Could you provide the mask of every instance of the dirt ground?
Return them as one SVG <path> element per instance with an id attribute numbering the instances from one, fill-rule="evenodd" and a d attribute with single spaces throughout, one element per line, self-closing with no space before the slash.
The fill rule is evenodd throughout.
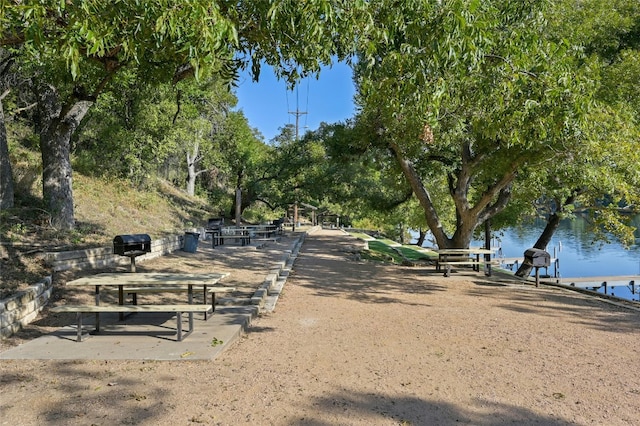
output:
<path id="1" fill-rule="evenodd" d="M 160 425 L 372 425 L 526 424 L 547 425 L 632 425 L 640 423 L 640 313 L 562 289 L 524 285 L 496 276 L 489 278 L 475 272 L 458 271 L 448 278 L 434 272 L 432 267 L 397 267 L 358 261 L 351 251 L 358 241 L 335 231 L 318 231 L 308 236 L 274 312 L 256 319 L 243 338 L 212 361 L 149 362 L 119 361 L 0 361 L 0 424 Z M 245 258 L 245 267 L 260 274 L 260 265 Z"/>

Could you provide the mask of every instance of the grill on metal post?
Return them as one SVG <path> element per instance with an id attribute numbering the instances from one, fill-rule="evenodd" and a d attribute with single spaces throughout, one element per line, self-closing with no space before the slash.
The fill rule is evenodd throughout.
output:
<path id="1" fill-rule="evenodd" d="M 284 217 L 282 217 L 278 219 L 272 221 L 272 225 L 276 227 L 276 233 L 278 234 L 282 234 L 283 230 L 282 229 L 284 221 Z"/>
<path id="2" fill-rule="evenodd" d="M 113 243 L 113 253 L 119 255 L 129 257 L 131 262 L 131 272 L 136 272 L 135 257 L 151 252 L 151 237 L 147 234 L 133 234 L 131 235 L 119 235 L 114 238 Z"/>
<path id="3" fill-rule="evenodd" d="M 535 277 L 536 287 L 540 286 L 539 285 L 539 268 L 544 267 L 546 268 L 550 266 L 550 262 L 551 258 L 549 253 L 544 250 L 535 248 L 531 248 L 524 251 L 524 263 L 531 266 L 535 268 Z"/>
<path id="4" fill-rule="evenodd" d="M 224 219 L 222 218 L 210 218 L 209 220 L 208 218 L 208 223 L 206 229 L 209 230 L 219 230 L 223 227 Z"/>
<path id="5" fill-rule="evenodd" d="M 210 218 L 205 229 L 205 234 L 211 234 L 212 238 L 212 246 L 214 247 L 223 241 L 219 238 L 222 233 L 222 228 L 224 225 L 224 218 Z"/>

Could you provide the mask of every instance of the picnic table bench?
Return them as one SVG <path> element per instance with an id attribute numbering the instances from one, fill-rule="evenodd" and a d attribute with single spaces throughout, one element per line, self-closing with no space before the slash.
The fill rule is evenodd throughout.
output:
<path id="1" fill-rule="evenodd" d="M 207 304 L 174 304 L 162 305 L 154 304 L 152 305 L 64 305 L 51 308 L 51 312 L 64 313 L 76 313 L 77 327 L 77 342 L 82 342 L 82 315 L 88 313 L 95 313 L 95 332 L 100 332 L 100 313 L 132 313 L 147 312 L 160 313 L 167 312 L 176 314 L 177 326 L 177 341 L 181 341 L 190 334 L 194 330 L 193 312 L 201 312 L 206 313 L 212 310 L 211 306 Z M 183 332 L 182 321 L 182 313 L 189 313 L 189 329 Z"/>
<path id="2" fill-rule="evenodd" d="M 471 265 L 473 270 L 479 272 L 481 264 L 486 267 L 486 274 L 491 277 L 491 265 L 498 263 L 490 259 L 486 259 L 484 255 L 491 255 L 493 250 L 481 248 L 470 248 L 466 249 L 441 249 L 435 250 L 438 254 L 438 258 L 436 261 L 436 270 L 441 271 L 444 265 L 444 276 L 449 277 L 453 266 L 467 265 Z"/>
<path id="3" fill-rule="evenodd" d="M 212 249 L 220 245 L 224 245 L 224 241 L 228 239 L 239 240 L 242 246 L 249 245 L 251 242 L 251 236 L 245 229 L 232 227 L 226 227 L 215 230 L 206 230 L 205 233 L 212 236 Z"/>
<path id="4" fill-rule="evenodd" d="M 176 287 L 146 287 L 124 287 L 124 293 L 132 296 L 132 304 L 137 305 L 138 300 L 137 295 L 147 293 L 154 293 L 154 294 L 167 292 L 171 293 L 188 292 L 188 286 Z M 203 300 L 206 302 L 210 293 L 211 297 L 211 307 L 212 312 L 215 312 L 215 303 L 216 293 L 232 292 L 237 289 L 234 287 L 222 287 L 218 286 L 206 287 L 200 287 L 196 286 L 192 289 L 194 292 L 203 291 Z M 205 319 L 207 319 L 207 312 L 205 312 Z"/>

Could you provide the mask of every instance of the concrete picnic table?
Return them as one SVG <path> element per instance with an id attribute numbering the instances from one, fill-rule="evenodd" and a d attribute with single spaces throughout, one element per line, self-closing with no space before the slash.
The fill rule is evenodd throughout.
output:
<path id="1" fill-rule="evenodd" d="M 100 331 L 100 312 L 120 312 L 120 320 L 124 319 L 124 312 L 157 312 L 164 311 L 177 313 L 178 329 L 178 341 L 182 340 L 183 336 L 181 322 L 181 312 L 188 312 L 189 318 L 189 332 L 185 336 L 193 331 L 193 311 L 204 312 L 207 320 L 206 314 L 211 307 L 206 306 L 206 296 L 208 291 L 223 278 L 229 275 L 229 273 L 211 273 L 199 274 L 177 273 L 103 273 L 70 281 L 65 285 L 72 286 L 89 286 L 94 287 L 95 301 L 95 306 L 81 305 L 70 305 L 53 308 L 53 310 L 60 312 L 76 312 L 78 316 L 78 341 L 81 341 L 81 313 L 94 312 L 96 316 L 96 331 Z M 167 305 L 124 305 L 124 292 L 138 293 L 143 291 L 150 292 L 177 291 L 188 291 L 188 305 L 181 304 Z M 101 307 L 100 302 L 100 291 L 102 286 L 118 286 L 118 305 Z M 205 300 L 205 305 L 193 305 L 193 298 L 194 286 L 202 287 Z"/>
<path id="2" fill-rule="evenodd" d="M 472 248 L 474 247 L 465 249 L 460 248 L 448 249 L 437 249 L 433 250 L 438 254 L 438 259 L 436 262 L 436 270 L 441 271 L 440 266 L 445 266 L 444 276 L 447 277 L 450 275 L 451 265 L 458 265 L 471 264 L 473 270 L 479 272 L 480 270 L 480 264 L 483 263 L 487 266 L 487 275 L 491 277 L 491 260 L 485 260 L 484 255 L 492 255 L 494 250 L 483 248 Z M 469 260 L 474 257 L 475 255 L 475 260 Z M 451 258 L 455 258 L 458 260 L 451 260 Z M 484 257 L 481 259 L 481 254 Z"/>

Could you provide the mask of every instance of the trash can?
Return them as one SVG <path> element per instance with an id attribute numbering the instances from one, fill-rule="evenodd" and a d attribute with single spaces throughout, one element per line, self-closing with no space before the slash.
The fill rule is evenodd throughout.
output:
<path id="1" fill-rule="evenodd" d="M 183 251 L 193 253 L 195 253 L 197 250 L 199 236 L 200 234 L 196 232 L 185 232 L 184 239 L 184 244 Z"/>

